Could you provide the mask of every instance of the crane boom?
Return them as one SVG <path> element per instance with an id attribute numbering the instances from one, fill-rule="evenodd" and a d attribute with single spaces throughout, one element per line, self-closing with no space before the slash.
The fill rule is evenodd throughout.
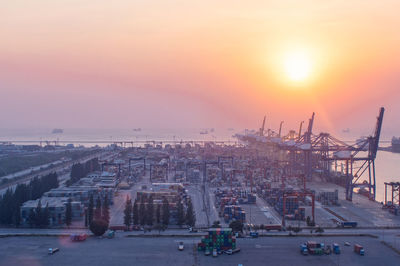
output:
<path id="1" fill-rule="evenodd" d="M 264 131 L 266 119 L 266 116 L 264 116 L 263 122 L 261 128 L 260 129 L 260 133 L 259 131 L 260 136 L 264 136 Z"/>

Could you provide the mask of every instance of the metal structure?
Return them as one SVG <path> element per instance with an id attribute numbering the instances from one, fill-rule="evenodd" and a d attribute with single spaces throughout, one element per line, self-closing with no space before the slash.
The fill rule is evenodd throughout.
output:
<path id="1" fill-rule="evenodd" d="M 260 130 L 259 134 L 260 136 L 264 136 L 264 131 L 266 119 L 266 116 L 264 116 L 263 122 L 261 127 Z"/>
<path id="2" fill-rule="evenodd" d="M 207 180 L 207 165 L 214 165 L 218 167 L 219 167 L 219 162 L 215 161 L 204 161 L 203 172 L 203 182 L 207 182 L 208 178 Z"/>
<path id="3" fill-rule="evenodd" d="M 221 166 L 221 164 L 228 162 L 225 160 L 230 160 L 232 167 L 234 167 L 234 160 L 233 156 L 218 156 L 218 164 L 220 168 Z"/>
<path id="4" fill-rule="evenodd" d="M 346 198 L 347 200 L 351 201 L 354 188 L 368 187 L 369 199 L 371 200 L 375 200 L 376 191 L 376 187 L 375 182 L 376 182 L 375 169 L 375 161 L 378 148 L 384 112 L 384 108 L 381 106 L 377 120 L 375 130 L 373 136 L 369 136 L 365 142 L 351 155 L 350 162 L 350 175 L 348 168 L 348 160 L 346 169 L 347 173 Z M 363 163 L 353 175 L 353 163 L 356 161 Z M 368 145 L 368 151 L 367 156 L 357 157 L 358 153 L 366 148 Z M 358 182 L 365 172 L 369 173 L 367 182 Z"/>
<path id="5" fill-rule="evenodd" d="M 302 126 L 304 122 L 305 121 L 301 121 L 300 124 L 298 135 L 298 139 L 300 139 L 301 138 Z"/>
<path id="6" fill-rule="evenodd" d="M 350 145 L 334 137 L 327 133 L 321 133 L 317 135 L 312 134 L 312 130 L 314 121 L 315 114 L 310 118 L 307 130 L 296 142 L 291 145 L 284 143 L 279 146 L 289 152 L 288 168 L 290 174 L 294 174 L 296 169 L 300 169 L 303 164 L 304 173 L 307 180 L 311 180 L 313 172 L 318 172 L 329 178 L 332 173 L 332 164 L 338 161 L 344 161 L 345 165 L 345 176 L 346 198 L 350 202 L 355 188 L 366 190 L 368 194 L 369 199 L 375 200 L 376 189 L 375 182 L 375 160 L 378 148 L 384 112 L 384 108 L 382 107 L 377 118 L 374 134 L 369 136 L 360 146 Z"/>
<path id="7" fill-rule="evenodd" d="M 388 203 L 389 201 L 392 202 L 392 205 L 398 205 L 399 207 L 400 201 L 400 182 L 385 182 L 385 206 L 389 204 Z M 387 201 L 388 197 L 388 187 L 390 188 L 390 192 L 391 200 Z"/>
<path id="8" fill-rule="evenodd" d="M 128 169 L 130 174 L 131 172 L 131 161 L 139 161 L 143 160 L 144 172 L 144 176 L 146 173 L 146 161 L 145 157 L 138 157 L 134 158 L 131 158 L 127 159 L 129 160 L 129 167 Z"/>
<path id="9" fill-rule="evenodd" d="M 281 121 L 280 124 L 278 136 L 281 137 L 282 127 L 282 126 L 284 122 L 285 121 Z"/>
<path id="10" fill-rule="evenodd" d="M 152 182 L 153 176 L 153 168 L 164 168 L 165 170 L 165 180 L 168 181 L 168 178 L 169 168 L 168 164 L 150 164 L 150 182 Z"/>
<path id="11" fill-rule="evenodd" d="M 121 164 L 123 163 L 115 163 L 105 162 L 101 164 L 101 168 L 103 173 L 104 171 L 104 167 L 108 165 L 111 166 L 118 166 L 118 177 L 120 177 L 121 171 Z"/>

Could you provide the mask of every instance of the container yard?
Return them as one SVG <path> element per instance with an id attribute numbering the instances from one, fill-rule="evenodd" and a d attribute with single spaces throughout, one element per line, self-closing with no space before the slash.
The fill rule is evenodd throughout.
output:
<path id="1" fill-rule="evenodd" d="M 68 197 L 87 206 L 89 195 L 103 199 L 106 194 L 111 204 L 111 224 L 116 225 L 123 225 L 123 204 L 127 196 L 133 200 L 152 196 L 156 203 L 167 197 L 173 211 L 178 197 L 182 199 L 192 198 L 198 227 L 208 228 L 216 221 L 227 227 L 233 220 L 252 225 L 271 225 L 280 224 L 284 227 L 310 227 L 319 226 L 327 228 L 342 227 L 343 222 L 356 222 L 358 227 L 400 226 L 398 187 L 396 183 L 386 184 L 386 198 L 383 206 L 374 200 L 375 194 L 374 171 L 372 162 L 376 156 L 377 146 L 369 145 L 369 156 L 360 155 L 363 148 L 349 145 L 333 137 L 327 133 L 313 134 L 312 129 L 315 113 L 309 120 L 307 130 L 301 134 L 278 135 L 271 130 L 236 135 L 237 143 L 200 142 L 164 143 L 154 141 L 127 148 L 122 144 L 113 146 L 112 157 L 108 160 L 100 162 L 102 171 L 93 172 L 68 187 L 59 187 L 45 193 L 45 197 Z M 376 129 L 371 139 L 378 142 L 383 116 L 382 108 L 377 119 Z M 347 156 L 352 156 L 353 161 L 346 160 Z"/>
<path id="2" fill-rule="evenodd" d="M 383 206 L 374 200 L 375 187 L 372 162 L 377 151 L 376 146 L 370 145 L 369 157 L 359 156 L 361 148 L 347 144 L 326 133 L 314 134 L 312 129 L 315 113 L 310 118 L 306 131 L 301 134 L 278 135 L 271 130 L 263 130 L 236 136 L 238 143 L 198 142 L 166 143 L 149 142 L 142 146 L 127 148 L 116 146 L 114 161 L 106 162 L 112 166 L 106 170 L 118 176 L 116 183 L 126 182 L 132 186 L 124 189 L 124 193 L 117 187 L 115 191 L 120 199 L 112 211 L 112 221 L 122 224 L 122 215 L 121 211 L 124 196 L 128 195 L 134 200 L 147 193 L 160 193 L 153 196 L 159 200 L 163 184 L 174 182 L 182 185 L 182 191 L 187 191 L 187 196 L 193 199 L 197 227 L 208 228 L 216 221 L 227 227 L 232 221 L 240 221 L 244 224 L 257 225 L 274 225 L 279 224 L 283 227 L 308 227 L 341 228 L 345 222 L 357 222 L 357 228 L 400 225 L 400 218 L 396 215 L 398 211 L 398 187 L 390 186 L 388 190 L 393 187 L 393 192 L 387 192 L 387 199 Z M 383 108 L 378 115 L 375 133 L 369 138 L 379 141 L 379 133 L 383 118 Z M 174 209 L 174 196 L 165 194 L 171 201 L 171 208 Z M 346 160 L 347 156 L 354 156 L 354 163 Z M 361 165 L 362 162 L 367 162 L 369 166 Z"/>

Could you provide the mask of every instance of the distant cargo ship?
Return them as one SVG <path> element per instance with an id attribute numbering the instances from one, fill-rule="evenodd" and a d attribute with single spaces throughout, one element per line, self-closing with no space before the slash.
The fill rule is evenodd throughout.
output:
<path id="1" fill-rule="evenodd" d="M 52 130 L 52 134 L 62 134 L 63 133 L 63 129 L 57 128 L 56 128 Z"/>
<path id="2" fill-rule="evenodd" d="M 133 131 L 138 132 L 142 131 L 141 130 L 141 128 L 134 128 Z"/>
<path id="3" fill-rule="evenodd" d="M 392 152 L 400 152 L 400 137 L 393 137 L 391 142 L 392 144 Z"/>
<path id="4" fill-rule="evenodd" d="M 203 130 L 205 131 L 200 131 L 200 134 L 204 135 L 209 133 L 208 132 L 207 130 Z"/>

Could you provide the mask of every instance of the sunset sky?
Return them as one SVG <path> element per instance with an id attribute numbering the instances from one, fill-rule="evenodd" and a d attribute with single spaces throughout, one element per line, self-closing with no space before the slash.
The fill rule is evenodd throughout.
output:
<path id="1" fill-rule="evenodd" d="M 263 116 L 267 115 L 267 127 L 278 128 L 280 120 L 285 120 L 285 127 L 297 129 L 300 121 L 308 119 L 316 111 L 316 126 L 319 130 L 333 132 L 347 128 L 372 130 L 380 106 L 386 107 L 384 131 L 388 136 L 400 135 L 400 0 L 310 1 L 234 1 L 202 1 L 56 0 L 3 0 L 0 6 L 0 128 L 58 127 L 65 128 L 172 128 L 176 127 L 255 128 L 260 126 Z M 287 60 L 293 60 L 297 68 L 307 67 L 306 73 L 298 73 L 300 80 L 290 77 Z"/>

